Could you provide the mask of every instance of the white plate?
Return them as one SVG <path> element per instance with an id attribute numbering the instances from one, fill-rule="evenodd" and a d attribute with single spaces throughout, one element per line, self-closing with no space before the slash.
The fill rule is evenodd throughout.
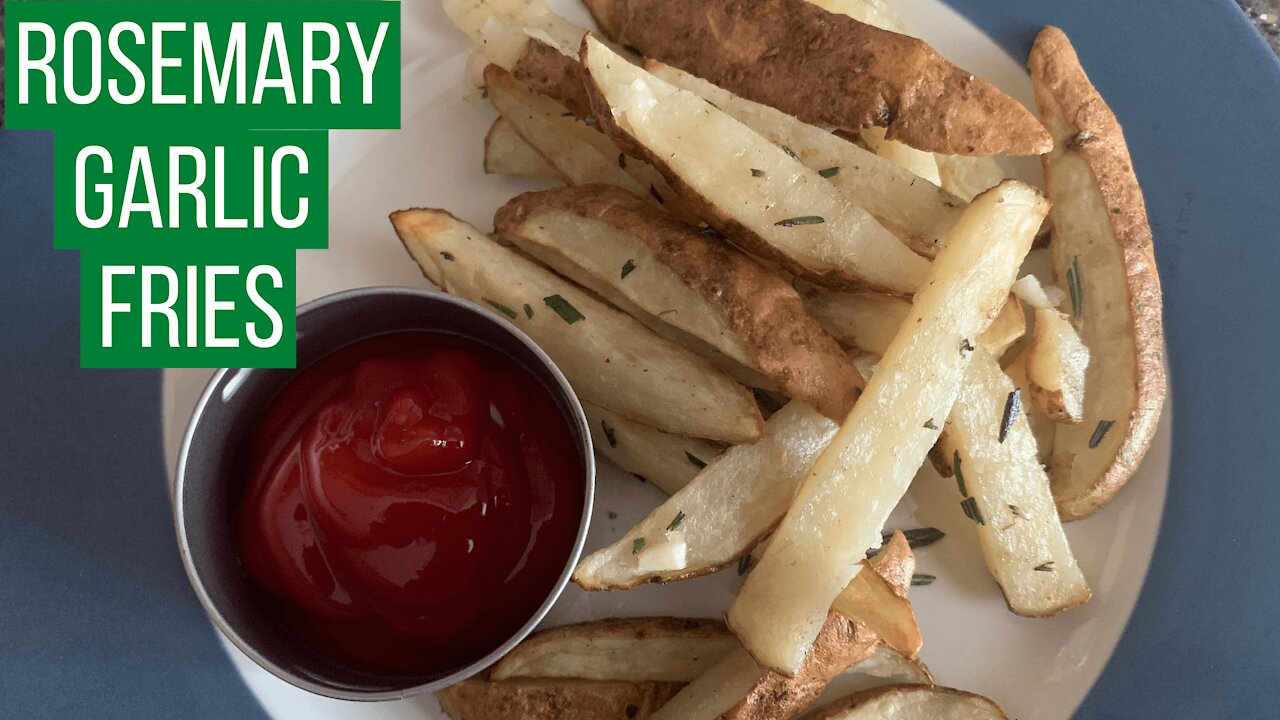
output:
<path id="1" fill-rule="evenodd" d="M 974 531 L 954 501 L 954 487 L 925 468 L 890 524 L 897 527 L 934 526 L 947 532 L 945 540 L 919 552 L 919 571 L 938 576 L 934 585 L 914 589 L 913 600 L 926 641 L 922 656 L 940 683 L 986 694 L 1001 703 L 1011 717 L 1063 720 L 1071 715 L 1103 668 L 1125 626 L 1148 568 L 1163 508 L 1169 466 L 1171 413 L 1168 409 L 1143 468 L 1109 508 L 1088 520 L 1068 525 L 1068 536 L 1096 595 L 1088 605 L 1053 619 L 1024 619 L 1011 615 L 982 562 Z M 298 252 L 298 302 L 348 288 L 376 285 L 424 286 L 425 282 L 393 234 L 386 217 L 392 210 L 414 206 L 442 207 L 482 227 L 491 227 L 492 213 L 511 196 L 533 186 L 510 179 L 483 175 L 481 141 L 494 115 L 492 109 L 463 102 L 461 80 L 467 44 L 433 0 L 406 0 L 403 5 L 402 129 L 397 131 L 339 131 L 331 133 L 330 249 Z M 544 623 L 549 626 L 618 615 L 673 615 L 717 617 L 726 609 L 740 581 L 734 570 L 697 580 L 624 592 L 589 594 L 571 585 Z M 898 0 L 896 6 L 914 32 L 946 56 L 1031 106 L 1030 86 L 1022 67 L 955 12 L 937 0 Z M 444 719 L 431 696 L 369 705 L 331 700 L 300 691 L 271 676 L 226 643 L 232 660 L 272 718 L 332 720 Z M 611 542 L 662 500 L 659 491 L 602 462 L 588 552 Z M 172 467 L 181 433 L 209 371 L 168 369 L 164 375 L 164 427 L 167 458 Z M 552 0 L 552 7 L 587 25 L 590 20 L 577 0 Z M 1039 180 L 1036 162 L 1015 164 L 1016 171 L 1030 181 Z"/>

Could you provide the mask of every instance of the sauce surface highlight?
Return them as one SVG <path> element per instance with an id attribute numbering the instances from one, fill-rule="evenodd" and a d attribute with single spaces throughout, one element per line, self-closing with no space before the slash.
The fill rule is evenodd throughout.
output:
<path id="1" fill-rule="evenodd" d="M 250 478 L 240 511 L 239 550 L 244 569 L 269 594 L 278 619 L 305 642 L 332 659 L 356 669 L 410 675 L 450 671 L 486 655 L 529 619 L 555 584 L 575 542 L 584 500 L 584 470 L 570 425 L 548 390 L 520 364 L 488 346 L 457 336 L 427 332 L 402 332 L 366 339 L 336 351 L 298 373 L 270 404 L 250 448 Z"/>

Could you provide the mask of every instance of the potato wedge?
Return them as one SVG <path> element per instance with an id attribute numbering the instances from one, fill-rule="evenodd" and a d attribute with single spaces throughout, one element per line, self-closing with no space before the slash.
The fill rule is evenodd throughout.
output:
<path id="1" fill-rule="evenodd" d="M 648 56 L 685 69 L 744 96 L 771 105 L 813 124 L 853 131 L 872 126 L 887 127 L 889 137 L 921 150 L 961 155 L 1040 154 L 1052 147 L 1047 132 L 1029 111 L 990 84 L 949 63 L 923 41 L 873 27 L 801 0 L 704 0 L 695 4 L 676 0 L 584 0 L 604 32 L 616 42 L 633 46 Z"/>
<path id="2" fill-rule="evenodd" d="M 1053 308 L 1036 308 L 1033 338 L 1026 349 L 1026 375 L 1031 401 L 1048 417 L 1056 422 L 1073 424 L 1082 422 L 1086 389 L 1087 369 L 1090 363 L 1090 351 L 1083 343 L 1067 316 Z"/>
<path id="3" fill-rule="evenodd" d="M 594 448 L 624 471 L 640 476 L 669 495 L 673 494 L 683 487 L 697 475 L 699 471 L 723 452 L 723 446 L 709 441 L 667 433 L 647 425 L 633 421 L 593 403 L 583 401 L 582 406 L 589 422 Z"/>
<path id="4" fill-rule="evenodd" d="M 791 284 L 743 253 L 655 209 L 636 196 L 616 187 L 594 185 L 523 194 L 507 203 L 495 216 L 495 232 L 522 248 L 553 254 L 561 260 L 553 268 L 568 263 L 578 270 L 569 276 L 589 275 L 588 287 L 606 287 L 610 295 L 621 294 L 630 305 L 657 321 L 669 324 L 763 375 L 784 394 L 812 406 L 838 422 L 848 414 L 863 382 L 849 357 L 811 315 Z"/>
<path id="5" fill-rule="evenodd" d="M 908 659 L 915 659 L 919 653 L 923 640 L 912 606 L 906 598 L 915 566 L 915 558 L 904 535 L 896 530 L 892 538 L 873 559 L 860 561 L 871 568 L 872 572 L 859 572 L 835 599 L 832 609 L 864 626 Z"/>
<path id="6" fill-rule="evenodd" d="M 1049 26 L 1038 35 L 1028 61 L 1038 107 L 1056 142 L 1053 151 L 1043 159 L 1047 190 L 1054 201 L 1052 247 L 1056 279 L 1072 292 L 1072 321 L 1093 358 L 1087 373 L 1083 423 L 1058 427 L 1051 475 L 1060 513 L 1067 519 L 1084 518 L 1106 505 L 1138 467 L 1155 433 L 1166 392 L 1163 352 L 1162 297 L 1145 205 L 1119 122 L 1088 79 L 1063 31 Z"/>
<path id="7" fill-rule="evenodd" d="M 728 611 L 726 622 L 760 664 L 788 675 L 797 672 L 831 605 L 859 569 L 863 552 L 876 544 L 889 512 L 897 505 L 942 427 L 928 420 L 946 418 L 958 394 L 975 342 L 1006 300 L 1017 271 L 1048 208 L 1048 202 L 1035 188 L 1009 180 L 975 199 L 956 226 L 931 268 L 929 279 L 917 295 L 910 315 L 890 344 L 853 412 L 813 467 L 760 562 Z"/>
<path id="8" fill-rule="evenodd" d="M 920 285 L 928 269 L 928 261 L 907 249 L 898 239 L 816 173 L 752 130 L 693 94 L 683 91 L 636 67 L 589 36 L 584 39 L 582 61 L 587 71 L 588 89 L 600 126 L 625 147 L 634 149 L 663 174 L 694 212 L 751 252 L 776 261 L 820 283 L 857 284 L 908 295 Z"/>
<path id="9" fill-rule="evenodd" d="M 1050 617 L 1088 601 L 1093 594 L 1073 554 L 1056 511 L 1048 475 L 1038 458 L 1034 435 L 1024 410 L 1014 405 L 1021 395 L 990 354 L 980 350 L 974 353 L 962 388 L 938 444 L 941 456 L 950 459 L 965 512 L 974 523 L 986 565 L 1004 594 L 1011 612 L 1028 617 Z"/>
<path id="10" fill-rule="evenodd" d="M 809 310 L 834 337 L 845 345 L 878 355 L 883 354 L 910 312 L 911 304 L 903 299 L 874 292 L 836 292 L 810 285 L 802 285 L 801 293 Z M 1020 304 L 1012 295 L 979 338 L 980 346 L 997 355 L 1022 336 L 1027 325 Z"/>
<path id="11" fill-rule="evenodd" d="M 934 684 L 934 679 L 927 667 L 917 659 L 910 659 L 881 641 L 868 658 L 850 667 L 845 673 L 855 674 L 886 679 L 898 683 L 926 684 L 930 685 Z"/>
<path id="12" fill-rule="evenodd" d="M 478 229 L 441 210 L 417 209 L 392 213 L 391 222 L 410 255 L 417 261 L 426 277 L 447 291 L 489 306 L 506 316 L 548 353 L 584 399 L 671 433 L 731 442 L 755 442 L 764 424 L 750 392 L 710 366 L 705 360 L 654 335 L 638 322 L 536 264 L 486 237 Z"/>
<path id="13" fill-rule="evenodd" d="M 683 618 L 651 617 L 647 618 L 613 618 L 560 627 L 535 633 L 521 643 L 491 668 L 489 678 L 494 681 L 537 678 L 550 678 L 632 682 L 661 681 L 687 683 L 699 676 L 725 655 L 741 646 L 720 621 Z"/>
<path id="14" fill-rule="evenodd" d="M 934 155 L 941 187 L 965 201 L 969 201 L 978 194 L 996 185 L 1009 175 L 993 157 L 976 157 L 956 155 Z"/>
<path id="15" fill-rule="evenodd" d="M 924 179 L 936 186 L 941 186 L 941 182 L 938 164 L 933 154 L 916 149 L 902 143 L 886 138 L 884 128 L 875 127 L 864 129 L 858 134 L 864 144 L 877 155 L 891 161 L 916 176 Z"/>
<path id="16" fill-rule="evenodd" d="M 774 144 L 786 147 L 804 164 L 821 175 L 919 254 L 933 257 L 963 209 L 965 202 L 936 186 L 922 181 L 912 173 L 892 162 L 820 128 L 807 124 L 771 107 L 745 99 L 680 69 L 650 59 L 645 61 L 645 68 L 661 79 L 701 97 Z"/>
<path id="17" fill-rule="evenodd" d="M 572 579 L 587 590 L 626 589 L 650 582 L 669 582 L 708 574 L 735 563 L 772 530 L 785 513 L 797 487 L 838 426 L 803 403 L 793 401 L 771 416 L 758 443 L 732 447 L 707 465 L 696 478 L 647 516 L 618 541 L 581 559 Z M 686 565 L 657 572 L 641 571 L 637 557 L 646 545 L 661 541 L 669 531 L 680 531 L 686 546 Z"/>
<path id="18" fill-rule="evenodd" d="M 484 140 L 484 173 L 530 178 L 559 180 L 560 176 L 554 167 L 516 133 L 510 124 L 500 116 L 492 125 Z"/>
<path id="19" fill-rule="evenodd" d="M 652 716 L 654 720 L 718 720 L 746 695 L 767 674 L 756 663 L 749 653 L 739 647 L 731 651 L 702 675 L 691 682 L 680 690 Z"/>
<path id="20" fill-rule="evenodd" d="M 834 703 L 809 716 L 809 720 L 1007 720 L 1007 715 L 992 701 L 979 695 L 949 688 L 923 685 L 887 685 L 856 693 Z"/>
<path id="21" fill-rule="evenodd" d="M 664 704 L 682 687 L 682 683 L 664 682 L 603 682 L 560 680 L 535 680 L 511 682 L 493 682 L 482 679 L 470 679 L 439 691 L 435 694 L 446 714 L 453 720 L 513 720 L 519 718 L 556 718 L 560 720 L 642 720 L 652 717 L 655 710 Z"/>

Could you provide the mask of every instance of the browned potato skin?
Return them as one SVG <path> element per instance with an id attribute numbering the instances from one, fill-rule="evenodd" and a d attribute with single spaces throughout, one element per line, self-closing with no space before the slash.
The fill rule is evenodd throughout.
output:
<path id="1" fill-rule="evenodd" d="M 535 91 L 554 99 L 580 119 L 591 115 L 591 105 L 585 89 L 582 69 L 576 58 L 565 55 L 555 48 L 534 38 L 530 38 L 525 53 L 517 62 L 512 71 L 513 76 L 523 82 Z"/>
<path id="2" fill-rule="evenodd" d="M 661 263 L 725 314 L 728 324 L 754 353 L 759 369 L 789 397 L 806 402 L 837 423 L 844 420 L 860 392 L 863 382 L 851 359 L 810 313 L 794 286 L 753 259 L 719 239 L 700 234 L 697 229 L 673 219 L 627 191 L 608 185 L 588 185 L 521 194 L 507 203 L 495 216 L 495 231 L 499 234 L 513 232 L 524 222 L 547 210 L 561 210 L 609 224 L 640 239 Z"/>
<path id="3" fill-rule="evenodd" d="M 446 714 L 454 720 L 519 720 L 527 718 L 552 718 L 559 720 L 643 720 L 678 692 L 683 684 L 670 682 L 586 682 L 557 680 L 548 682 L 493 682 L 483 679 L 471 679 L 437 692 L 436 696 Z"/>
<path id="4" fill-rule="evenodd" d="M 900 690 L 904 688 L 917 688 L 921 686 L 906 684 L 892 684 L 872 688 L 849 695 L 831 704 L 812 714 L 806 716 L 805 720 L 828 720 L 839 716 L 863 703 Z M 938 686 L 933 686 L 930 691 L 934 692 L 965 697 L 982 698 L 974 693 Z M 1007 715 L 993 703 L 999 713 L 999 717 L 1007 719 Z"/>
<path id="5" fill-rule="evenodd" d="M 1154 257 L 1153 238 L 1147 217 L 1145 203 L 1118 120 L 1088 78 L 1065 32 L 1049 25 L 1036 38 L 1028 62 L 1038 106 L 1056 105 L 1077 133 L 1091 133 L 1088 141 L 1071 148 L 1085 159 L 1092 170 L 1102 196 L 1111 211 L 1108 217 L 1113 233 L 1123 252 L 1126 268 L 1145 267 L 1148 272 L 1126 272 L 1136 353 L 1138 388 L 1134 414 L 1160 415 L 1167 389 L 1163 358 L 1162 291 Z M 1059 511 L 1064 520 L 1083 519 L 1105 506 L 1136 471 L 1150 445 L 1156 424 L 1152 422 L 1150 433 L 1131 432 L 1119 449 L 1113 464 L 1088 494 L 1059 501 Z M 1046 158 L 1046 188 L 1053 197 L 1052 179 Z M 1140 424 L 1130 422 L 1131 431 Z"/>
<path id="6" fill-rule="evenodd" d="M 704 78 L 749 99 L 775 107 L 816 125 L 854 131 L 871 126 L 886 127 L 887 137 L 924 151 L 958 155 L 1034 155 L 1049 151 L 1053 143 L 1047 131 L 1026 108 L 987 82 L 948 62 L 923 41 L 867 25 L 800 0 L 584 0 L 600 26 L 613 40 Z"/>

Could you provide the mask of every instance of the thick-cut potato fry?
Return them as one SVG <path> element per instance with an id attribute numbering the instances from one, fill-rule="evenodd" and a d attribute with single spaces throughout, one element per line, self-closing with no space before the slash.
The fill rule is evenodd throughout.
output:
<path id="1" fill-rule="evenodd" d="M 550 163 L 516 133 L 512 126 L 500 116 L 493 124 L 486 135 L 484 143 L 484 170 L 486 174 L 493 174 L 541 179 L 560 179 L 560 175 Z"/>
<path id="2" fill-rule="evenodd" d="M 833 603 L 834 610 L 866 627 L 906 658 L 913 659 L 918 655 L 923 639 L 912 607 L 907 596 L 915 565 L 915 558 L 904 535 L 896 530 L 893 537 L 872 560 L 862 560 L 873 572 L 858 572 Z"/>
<path id="3" fill-rule="evenodd" d="M 850 667 L 846 673 L 887 679 L 894 682 L 933 685 L 934 679 L 926 666 L 917 659 L 909 659 L 900 652 L 881 642 L 868 658 Z"/>
<path id="4" fill-rule="evenodd" d="M 1090 351 L 1083 343 L 1067 316 L 1053 308 L 1036 308 L 1033 337 L 1026 349 L 1026 374 L 1031 401 L 1048 417 L 1059 423 L 1080 423 L 1083 419 L 1087 369 L 1090 362 Z"/>
<path id="5" fill-rule="evenodd" d="M 936 421 L 949 415 L 977 339 L 1006 300 L 1017 271 L 1048 208 L 1048 202 L 1035 188 L 1008 180 L 975 199 L 956 226 L 916 297 L 910 315 L 885 353 L 861 398 L 835 438 L 818 459 L 756 569 L 751 573 L 727 615 L 727 623 L 761 665 L 791 675 L 798 670 L 834 599 L 858 571 L 864 550 L 876 545 L 888 514 L 897 505 L 942 428 Z"/>
<path id="6" fill-rule="evenodd" d="M 660 713 L 659 718 L 739 720 L 786 720 L 800 714 L 819 697 L 830 681 L 843 672 L 898 673 L 932 682 L 927 669 L 891 649 L 863 624 L 834 611 L 829 616 L 812 649 L 794 679 L 778 673 L 762 671 L 746 651 L 739 648 L 679 693 Z M 904 602 L 914 568 L 914 557 L 902 533 L 896 533 L 894 539 L 869 563 L 870 571 L 862 575 L 874 577 L 892 598 Z M 914 614 L 908 620 L 914 626 Z M 864 599 L 876 603 L 875 597 Z"/>
<path id="7" fill-rule="evenodd" d="M 783 264 L 794 272 L 824 283 L 864 285 L 901 294 L 914 293 L 928 271 L 928 261 L 907 249 L 899 240 L 814 171 L 738 121 L 689 92 L 683 91 L 631 64 L 588 35 L 584 41 L 582 53 L 592 104 L 601 127 L 625 147 L 633 148 L 665 176 L 692 210 L 748 250 Z"/>
<path id="8" fill-rule="evenodd" d="M 1156 430 L 1166 390 L 1163 356 L 1162 297 L 1145 206 L 1119 122 L 1088 79 L 1063 31 L 1049 26 L 1038 35 L 1028 60 L 1038 107 L 1056 142 L 1053 151 L 1043 159 L 1047 190 L 1054 202 L 1052 248 L 1056 279 L 1072 291 L 1072 321 L 1093 358 L 1087 373 L 1083 423 L 1058 427 L 1051 475 L 1060 513 L 1067 519 L 1085 518 L 1105 505 L 1138 468 Z"/>
<path id="9" fill-rule="evenodd" d="M 808 720 L 1008 720 L 1007 716 L 997 704 L 982 696 L 954 689 L 927 685 L 887 685 L 856 693 L 834 703 L 809 716 Z"/>
<path id="10" fill-rule="evenodd" d="M 508 202 L 495 216 L 495 232 L 523 248 L 531 247 L 558 256 L 557 268 L 566 262 L 590 278 L 587 287 L 604 287 L 651 317 L 691 335 L 751 369 L 762 372 L 783 394 L 811 405 L 835 421 L 845 418 L 863 382 L 850 359 L 810 314 L 792 285 L 747 255 L 676 220 L 620 188 L 595 185 L 524 194 Z"/>
<path id="11" fill-rule="evenodd" d="M 974 353 L 961 390 L 938 445 L 941 455 L 951 463 L 966 513 L 974 522 L 987 567 L 1001 588 L 1012 613 L 1030 617 L 1052 616 L 1088 601 L 1093 594 L 1074 557 L 1057 513 L 1047 473 L 1038 458 L 1034 435 L 1024 410 L 1013 408 L 1016 388 L 991 355 L 981 350 Z"/>
<path id="12" fill-rule="evenodd" d="M 559 680 L 538 680 L 507 682 L 492 682 L 482 679 L 470 679 L 437 692 L 436 696 L 446 714 L 453 720 L 513 720 L 525 718 L 554 718 L 561 720 L 642 720 L 652 717 L 655 710 L 664 704 L 682 687 L 682 683 L 666 682 L 602 682 Z"/>
<path id="13" fill-rule="evenodd" d="M 654 335 L 643 325 L 561 278 L 486 237 L 481 231 L 441 210 L 415 209 L 392 213 L 391 220 L 404 245 L 428 279 L 452 293 L 498 310 L 538 343 L 556 363 L 583 398 L 633 419 L 673 433 L 729 442 L 755 442 L 764 426 L 752 394 L 697 356 Z"/>
<path id="14" fill-rule="evenodd" d="M 887 139 L 883 128 L 875 127 L 862 130 L 858 136 L 867 147 L 878 155 L 909 171 L 914 175 L 924 179 L 937 186 L 941 186 L 938 164 L 933 154 L 916 149 L 899 142 Z"/>
<path id="15" fill-rule="evenodd" d="M 946 61 L 923 41 L 876 28 L 801 0 L 703 0 L 694 4 L 683 0 L 585 0 L 603 31 L 615 41 L 635 47 L 646 55 L 685 69 L 751 99 L 774 106 L 813 124 L 853 131 L 872 126 L 887 127 L 889 138 L 926 151 L 965 155 L 1040 154 L 1052 146 L 1047 132 L 1030 112 L 989 83 Z"/>
<path id="16" fill-rule="evenodd" d="M 812 286 L 803 286 L 800 291 L 810 311 L 828 331 L 842 343 L 878 355 L 885 351 L 910 312 L 911 304 L 900 298 L 872 292 L 842 293 Z M 979 344 L 997 356 L 1025 333 L 1026 322 L 1020 304 L 1012 295 L 979 339 Z"/>
<path id="17" fill-rule="evenodd" d="M 892 162 L 820 128 L 807 124 L 771 107 L 741 98 L 715 85 L 681 70 L 654 60 L 646 60 L 645 68 L 661 79 L 701 97 L 771 142 L 787 148 L 809 168 L 819 173 L 918 253 L 932 258 L 961 213 L 965 202 Z"/>
<path id="18" fill-rule="evenodd" d="M 993 187 L 1009 175 L 993 157 L 976 157 L 953 155 L 935 155 L 941 187 L 962 199 L 968 201 L 985 190 Z"/>
<path id="19" fill-rule="evenodd" d="M 551 678 L 630 682 L 663 681 L 687 683 L 699 676 L 729 652 L 741 647 L 720 621 L 683 618 L 652 617 L 648 618 L 614 618 L 560 627 L 535 633 L 521 643 L 491 668 L 489 678 L 494 681 L 536 678 Z"/>
<path id="20" fill-rule="evenodd" d="M 696 478 L 656 509 L 618 541 L 582 559 L 574 573 L 574 581 L 588 590 L 625 589 L 649 582 L 667 582 L 710 574 L 737 561 L 774 528 L 788 507 L 798 485 L 835 432 L 837 426 L 805 404 L 793 401 L 769 418 L 762 438 L 754 444 L 731 447 L 710 463 Z M 677 530 L 684 536 L 687 561 L 685 566 L 658 572 L 641 571 L 638 564 L 638 548 L 661 540 L 668 531 Z"/>
<path id="21" fill-rule="evenodd" d="M 594 448 L 624 471 L 640 476 L 669 495 L 674 494 L 695 477 L 702 468 L 723 452 L 723 446 L 709 441 L 667 433 L 650 426 L 633 421 L 593 403 L 582 401 L 583 408 L 589 422 Z"/>

